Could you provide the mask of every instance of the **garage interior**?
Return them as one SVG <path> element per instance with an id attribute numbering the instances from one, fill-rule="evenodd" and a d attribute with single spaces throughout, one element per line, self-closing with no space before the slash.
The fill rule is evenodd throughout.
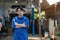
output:
<path id="1" fill-rule="evenodd" d="M 39 7 L 39 3 L 38 2 L 39 2 L 39 0 L 33 0 L 33 2 L 31 2 L 31 0 L 0 0 L 0 17 L 2 17 L 2 12 L 4 12 L 4 17 L 7 17 L 6 24 L 5 25 L 6 25 L 6 27 L 10 28 L 11 26 L 8 27 L 9 24 L 8 23 L 10 23 L 11 24 L 11 21 L 14 16 L 17 16 L 17 14 L 16 13 L 9 13 L 9 10 L 11 8 L 11 5 L 17 5 L 18 4 L 18 5 L 24 5 L 24 6 L 28 6 L 31 7 L 32 3 L 33 3 L 34 6 L 36 7 L 37 9 L 40 9 L 38 8 Z M 41 5 L 41 11 L 45 11 L 46 19 L 53 18 L 53 19 L 57 19 L 58 20 L 58 26 L 60 24 L 60 2 L 57 3 L 57 5 L 54 4 L 53 5 L 50 5 L 48 4 L 47 0 L 42 0 L 43 2 L 40 4 Z M 29 18 L 29 20 L 31 21 L 31 14 L 32 12 L 29 12 L 29 13 L 23 14 Z M 29 34 L 32 34 L 32 25 L 31 24 L 32 22 L 30 24 L 30 27 L 29 30 L 28 30 Z M 35 25 L 37 29 L 35 29 L 36 32 L 34 33 L 39 34 L 39 27 L 38 27 L 38 24 L 37 25 Z M 4 11 L 2 11 L 2 8 L 4 8 Z M 8 33 L 10 33 L 10 29 L 8 30 L 9 31 Z M 18 3 L 15 2 L 18 1 Z M 39 20 L 36 21 L 36 22 Z M 31 8 L 30 9 L 31 10 Z M 7 20 L 9 20 L 7 21 Z M 7 25 L 8 24 L 8 25 Z M 59 28 L 58 28 L 59 29 Z M 60 30 L 59 31 L 60 31 Z"/>

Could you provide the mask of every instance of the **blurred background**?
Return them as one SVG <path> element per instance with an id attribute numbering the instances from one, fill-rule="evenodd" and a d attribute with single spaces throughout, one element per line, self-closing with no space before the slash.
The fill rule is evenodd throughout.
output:
<path id="1" fill-rule="evenodd" d="M 60 35 L 60 0 L 52 0 L 54 1 L 50 0 L 0 0 L 0 20 L 2 20 L 3 27 L 2 28 L 2 37 L 6 38 L 8 36 L 12 36 L 13 34 L 13 29 L 11 27 L 11 21 L 13 17 L 17 16 L 16 9 L 16 8 L 20 6 L 23 7 L 24 11 L 24 15 L 28 17 L 29 18 L 30 26 L 28 30 L 29 36 L 35 36 L 33 35 L 40 37 L 45 37 L 45 32 L 48 32 L 49 35 L 50 31 L 53 31 L 50 29 L 55 27 L 55 31 L 54 32 L 56 37 L 57 35 L 58 39 Z M 32 26 L 33 24 L 34 23 L 34 27 Z M 33 4 L 34 7 L 32 7 Z M 33 10 L 33 8 L 34 8 L 34 9 Z M 33 18 L 32 19 L 32 17 L 33 17 Z M 34 22 L 33 21 L 34 19 Z"/>

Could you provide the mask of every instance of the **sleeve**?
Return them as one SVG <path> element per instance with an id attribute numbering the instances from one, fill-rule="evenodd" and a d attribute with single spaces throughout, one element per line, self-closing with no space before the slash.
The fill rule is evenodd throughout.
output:
<path id="1" fill-rule="evenodd" d="M 27 17 L 25 20 L 25 24 L 28 29 L 29 26 L 29 19 Z"/>
<path id="2" fill-rule="evenodd" d="M 11 26 L 13 28 L 15 28 L 15 24 L 14 23 L 15 19 L 12 19 Z"/>

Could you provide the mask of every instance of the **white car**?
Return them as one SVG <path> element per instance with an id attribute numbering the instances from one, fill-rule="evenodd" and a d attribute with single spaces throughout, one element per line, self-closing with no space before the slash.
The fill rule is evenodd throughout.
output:
<path id="1" fill-rule="evenodd" d="M 24 13 L 28 13 L 32 11 L 31 10 L 30 7 L 23 5 L 11 5 L 11 6 L 8 11 L 8 13 L 16 13 L 16 8 L 20 6 L 24 9 Z"/>

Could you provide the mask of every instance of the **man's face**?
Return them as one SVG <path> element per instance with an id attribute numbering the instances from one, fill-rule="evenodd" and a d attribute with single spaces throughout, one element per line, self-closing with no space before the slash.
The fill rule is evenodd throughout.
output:
<path id="1" fill-rule="evenodd" d="M 23 11 L 20 9 L 19 8 L 17 12 L 19 16 L 22 16 L 23 15 Z"/>

